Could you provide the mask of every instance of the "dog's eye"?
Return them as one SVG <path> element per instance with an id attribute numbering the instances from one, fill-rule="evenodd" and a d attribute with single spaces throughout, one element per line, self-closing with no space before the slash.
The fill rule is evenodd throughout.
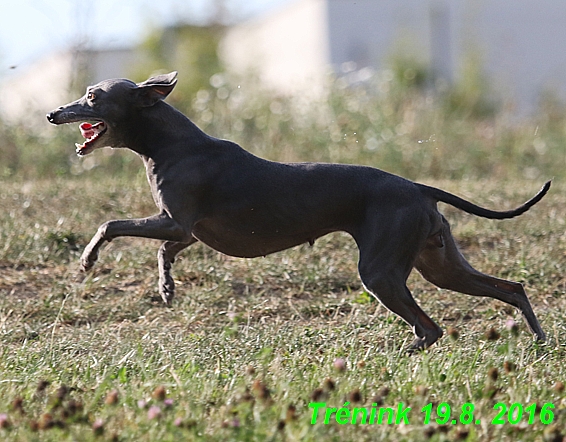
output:
<path id="1" fill-rule="evenodd" d="M 96 98 L 96 94 L 92 93 L 94 92 L 89 92 L 87 95 L 87 99 L 90 101 L 94 101 Z"/>

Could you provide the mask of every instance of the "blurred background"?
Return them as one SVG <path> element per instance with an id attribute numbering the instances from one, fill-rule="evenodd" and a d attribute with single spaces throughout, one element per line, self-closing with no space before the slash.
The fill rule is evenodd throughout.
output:
<path id="1" fill-rule="evenodd" d="M 517 0 L 513 2 L 457 0 L 192 0 L 128 1 L 106 0 L 21 0 L 0 6 L 0 179 L 18 177 L 22 179 L 140 173 L 141 163 L 132 152 L 107 149 L 81 159 L 74 155 L 74 144 L 82 137 L 75 126 L 53 128 L 45 119 L 45 113 L 83 94 L 86 86 L 107 78 L 126 77 L 140 82 L 154 74 L 178 70 L 179 84 L 168 100 L 213 136 L 232 139 L 254 153 L 274 160 L 352 162 L 371 165 L 414 179 L 511 178 L 535 180 L 565 176 L 566 86 L 566 6 L 562 0 Z"/>

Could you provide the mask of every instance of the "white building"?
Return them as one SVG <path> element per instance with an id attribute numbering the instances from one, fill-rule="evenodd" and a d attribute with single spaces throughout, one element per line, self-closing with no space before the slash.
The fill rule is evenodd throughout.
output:
<path id="1" fill-rule="evenodd" d="M 283 91 L 310 90 L 317 85 L 330 65 L 337 72 L 343 63 L 354 62 L 359 69 L 368 66 L 378 69 L 385 68 L 392 56 L 404 56 L 425 64 L 437 75 L 453 82 L 459 79 L 469 56 L 479 60 L 487 77 L 495 88 L 503 97 L 514 101 L 522 112 L 532 110 L 542 91 L 549 90 L 564 98 L 566 93 L 566 3 L 562 0 L 515 0 L 511 2 L 495 0 L 290 0 L 280 8 L 233 27 L 228 32 L 222 46 L 222 56 L 231 68 L 241 73 L 254 72 L 269 85 Z"/>

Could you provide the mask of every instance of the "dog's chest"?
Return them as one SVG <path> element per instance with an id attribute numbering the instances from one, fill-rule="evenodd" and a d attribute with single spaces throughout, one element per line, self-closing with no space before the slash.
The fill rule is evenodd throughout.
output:
<path id="1" fill-rule="evenodd" d="M 320 234 L 311 234 L 300 232 L 296 232 L 293 234 L 282 234 L 274 229 L 271 231 L 264 230 L 244 229 L 230 222 L 222 220 L 204 220 L 194 225 L 192 234 L 200 241 L 218 251 L 231 256 L 250 258 L 267 255 L 279 251 L 304 243 L 313 243 Z"/>

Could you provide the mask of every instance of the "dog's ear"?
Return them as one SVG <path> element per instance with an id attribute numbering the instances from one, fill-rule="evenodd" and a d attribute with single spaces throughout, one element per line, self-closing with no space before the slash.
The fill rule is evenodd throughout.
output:
<path id="1" fill-rule="evenodd" d="M 142 83 L 138 83 L 135 89 L 135 95 L 138 105 L 145 107 L 153 106 L 155 104 L 159 101 L 165 99 L 173 89 L 177 82 L 177 72 L 172 72 L 172 73 L 155 76 L 150 78 Z"/>

